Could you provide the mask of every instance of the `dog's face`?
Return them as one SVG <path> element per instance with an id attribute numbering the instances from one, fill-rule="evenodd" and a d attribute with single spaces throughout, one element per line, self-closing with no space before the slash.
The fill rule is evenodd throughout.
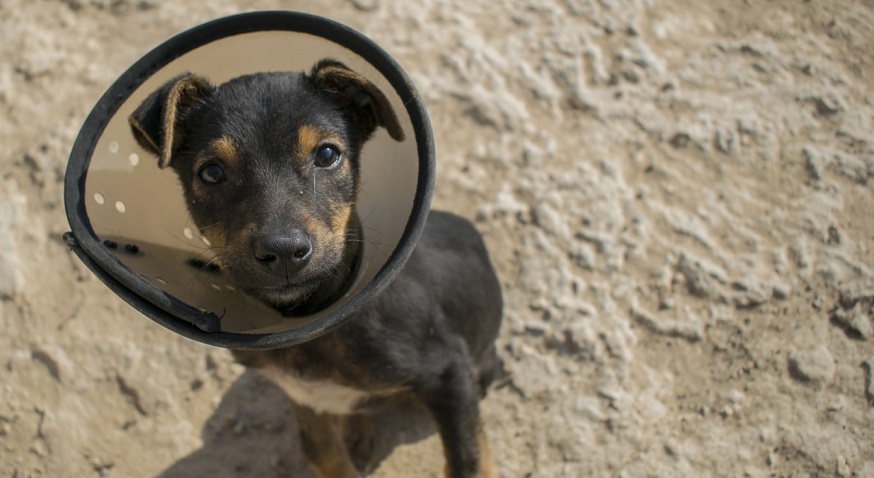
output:
<path id="1" fill-rule="evenodd" d="M 158 157 L 160 167 L 172 167 L 181 181 L 191 217 L 214 249 L 218 263 L 239 289 L 280 309 L 292 307 L 320 292 L 328 293 L 350 274 L 351 254 L 358 242 L 355 211 L 360 149 L 376 128 L 383 125 L 394 139 L 401 140 L 404 136 L 385 97 L 368 80 L 335 61 L 322 60 L 308 73 L 265 73 L 243 76 L 216 87 L 192 73 L 177 77 L 149 96 L 129 118 L 136 141 Z"/>

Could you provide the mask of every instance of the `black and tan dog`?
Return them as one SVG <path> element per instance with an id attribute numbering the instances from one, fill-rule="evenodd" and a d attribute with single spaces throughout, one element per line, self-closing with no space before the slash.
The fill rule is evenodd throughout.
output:
<path id="1" fill-rule="evenodd" d="M 396 141 L 404 135 L 384 95 L 362 76 L 333 60 L 322 60 L 308 73 L 265 73 L 243 76 L 216 87 L 193 73 L 178 76 L 150 95 L 129 118 L 137 142 L 158 157 L 160 167 L 172 167 L 181 181 L 192 218 L 215 249 L 221 267 L 238 288 L 289 315 L 316 311 L 346 289 L 362 239 L 355 203 L 358 190 L 359 152 L 376 128 L 382 125 Z M 451 214 L 432 211 L 418 245 L 400 274 L 368 307 L 335 331 L 304 344 L 268 351 L 234 351 L 239 362 L 258 369 L 287 392 L 294 403 L 304 454 L 318 477 L 347 477 L 359 475 L 334 426 L 336 415 L 356 414 L 381 397 L 403 395 L 420 401 L 432 414 L 443 442 L 447 477 L 495 476 L 478 410 L 478 401 L 501 368 L 494 344 L 501 320 L 502 295 L 481 237 L 467 221 Z"/>

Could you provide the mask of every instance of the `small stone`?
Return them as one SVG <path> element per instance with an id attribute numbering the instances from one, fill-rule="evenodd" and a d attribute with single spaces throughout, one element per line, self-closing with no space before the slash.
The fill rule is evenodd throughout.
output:
<path id="1" fill-rule="evenodd" d="M 701 265 L 690 259 L 686 255 L 682 255 L 679 260 L 677 266 L 677 271 L 685 280 L 688 291 L 691 295 L 700 298 L 707 298 L 719 295 L 717 280 L 706 270 Z"/>
<path id="2" fill-rule="evenodd" d="M 849 309 L 845 309 L 841 307 L 836 307 L 830 318 L 850 336 L 857 339 L 866 340 L 871 339 L 874 335 L 874 325 L 869 315 L 871 311 L 864 311 L 865 308 L 861 302 L 857 302 Z"/>
<path id="3" fill-rule="evenodd" d="M 846 478 L 852 476 L 852 471 L 845 457 L 841 455 L 836 458 L 836 475 L 842 478 Z"/>
<path id="4" fill-rule="evenodd" d="M 817 384 L 823 384 L 827 383 L 832 379 L 835 369 L 834 359 L 829 351 L 823 344 L 811 350 L 791 352 L 789 356 L 789 371 L 791 376 L 797 380 Z"/>
<path id="5" fill-rule="evenodd" d="M 855 331 L 856 331 L 861 338 L 866 340 L 874 337 L 874 325 L 872 325 L 872 321 L 866 313 L 861 310 L 860 304 L 857 304 L 851 312 L 848 318 L 848 325 Z"/>
<path id="6" fill-rule="evenodd" d="M 524 326 L 524 331 L 528 334 L 539 337 L 546 333 L 548 329 L 547 325 L 542 322 L 538 321 L 527 321 Z"/>
<path id="7" fill-rule="evenodd" d="M 45 445 L 42 441 L 36 441 L 30 448 L 31 452 L 42 458 L 46 457 L 47 451 Z"/>
<path id="8" fill-rule="evenodd" d="M 865 396 L 868 403 L 869 407 L 874 407 L 874 357 L 871 357 L 862 363 L 862 366 L 865 371 Z"/>
<path id="9" fill-rule="evenodd" d="M 674 308 L 675 304 L 673 298 L 669 296 L 665 293 L 661 293 L 659 296 L 659 300 L 658 309 L 661 310 L 669 310 Z"/>
<path id="10" fill-rule="evenodd" d="M 59 362 L 53 354 L 48 350 L 40 348 L 36 348 L 31 351 L 31 358 L 35 361 L 42 364 L 54 379 L 61 382 L 61 374 L 60 370 L 61 368 Z"/>
<path id="11" fill-rule="evenodd" d="M 550 235 L 555 235 L 561 237 L 565 237 L 567 233 L 561 214 L 554 208 L 546 204 L 540 203 L 532 209 L 532 218 L 535 225 L 541 228 Z"/>
<path id="12" fill-rule="evenodd" d="M 716 132 L 714 143 L 715 143 L 716 149 L 725 154 L 730 154 L 734 152 L 736 140 L 733 132 L 726 130 L 720 130 Z"/>
<path id="13" fill-rule="evenodd" d="M 802 152 L 804 159 L 805 168 L 811 181 L 818 181 L 822 179 L 823 161 L 819 152 L 809 147 L 805 147 Z"/>
<path id="14" fill-rule="evenodd" d="M 772 291 L 774 299 L 780 300 L 784 300 L 788 299 L 791 293 L 791 287 L 785 284 L 779 284 L 774 286 Z"/>
<path id="15" fill-rule="evenodd" d="M 765 303 L 773 296 L 773 288 L 769 288 L 764 284 L 753 278 L 746 278 L 741 280 L 733 282 L 731 286 L 737 292 L 734 297 L 734 303 L 737 308 L 751 308 L 756 307 Z"/>
<path id="16" fill-rule="evenodd" d="M 677 133 L 669 141 L 672 146 L 679 149 L 686 148 L 690 144 L 691 140 L 690 134 L 683 133 Z"/>
<path id="17" fill-rule="evenodd" d="M 378 8 L 380 4 L 380 0 L 353 0 L 352 2 L 355 7 L 359 10 L 364 11 L 372 11 Z"/>
<path id="18" fill-rule="evenodd" d="M 768 454 L 766 461 L 769 467 L 773 468 L 778 466 L 780 461 L 779 456 L 775 451 L 771 450 Z"/>
<path id="19" fill-rule="evenodd" d="M 702 339 L 703 335 L 703 331 L 699 320 L 691 316 L 688 310 L 684 311 L 686 315 L 685 319 L 656 318 L 657 316 L 637 306 L 636 301 L 632 305 L 630 312 L 631 318 L 636 322 L 651 332 L 668 337 L 682 338 L 690 342 L 696 342 Z"/>
<path id="20" fill-rule="evenodd" d="M 830 95 L 820 97 L 816 97 L 812 99 L 818 114 L 825 117 L 831 116 L 841 111 L 842 107 L 839 99 Z"/>

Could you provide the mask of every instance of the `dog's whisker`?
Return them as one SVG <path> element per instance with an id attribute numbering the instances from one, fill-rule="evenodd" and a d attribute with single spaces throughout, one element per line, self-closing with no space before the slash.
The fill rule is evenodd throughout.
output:
<path id="1" fill-rule="evenodd" d="M 368 226 L 366 226 L 362 225 L 361 229 L 369 233 L 373 233 L 380 236 L 385 237 L 385 233 L 381 230 Z"/>
<path id="2" fill-rule="evenodd" d="M 208 272 L 213 266 L 221 270 L 221 259 L 217 251 L 221 249 L 228 249 L 225 247 L 210 247 L 200 253 L 196 258 L 191 260 L 188 264 L 196 269 L 195 273 L 190 276 L 184 290 L 188 292 L 194 291 L 194 284 L 199 284 L 203 287 L 207 287 L 200 281 L 200 277 L 204 272 Z M 216 254 L 211 257 L 201 265 L 197 266 L 195 261 L 202 262 L 200 259 L 206 252 L 216 252 Z"/>

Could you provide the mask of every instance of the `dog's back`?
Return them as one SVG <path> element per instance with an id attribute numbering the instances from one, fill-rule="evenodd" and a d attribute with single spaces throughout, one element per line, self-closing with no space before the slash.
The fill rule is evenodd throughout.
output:
<path id="1" fill-rule="evenodd" d="M 373 304 L 351 320 L 347 330 L 341 329 L 338 333 L 348 337 L 349 342 L 357 342 L 361 336 L 371 336 L 373 345 L 385 346 L 397 358 L 396 363 L 387 365 L 421 377 L 432 376 L 446 364 L 447 360 L 454 359 L 448 351 L 466 352 L 470 363 L 477 365 L 494 353 L 493 345 L 501 323 L 502 299 L 500 287 L 481 236 L 467 220 L 446 212 L 432 211 L 420 240 L 404 268 L 382 294 L 376 298 Z"/>
<path id="2" fill-rule="evenodd" d="M 408 322 L 397 326 L 402 329 L 417 325 L 411 330 L 422 346 L 419 350 L 424 359 L 440 361 L 435 357 L 428 357 L 428 341 L 450 336 L 463 339 L 468 353 L 473 363 L 478 363 L 494 342 L 501 322 L 502 300 L 500 287 L 481 236 L 467 220 L 446 212 L 432 211 L 418 245 L 403 270 L 384 294 L 377 298 L 374 305 L 362 315 L 381 317 L 375 320 Z"/>

